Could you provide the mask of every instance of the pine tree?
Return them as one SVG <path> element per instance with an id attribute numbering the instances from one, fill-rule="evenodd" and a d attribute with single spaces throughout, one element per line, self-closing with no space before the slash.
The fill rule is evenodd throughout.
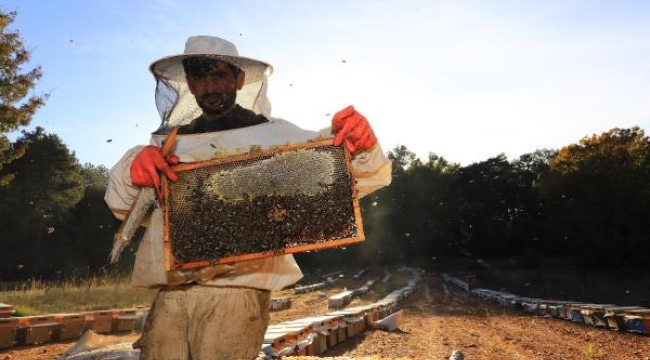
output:
<path id="1" fill-rule="evenodd" d="M 33 116 L 40 107 L 44 105 L 48 95 L 35 95 L 31 93 L 36 83 L 42 77 L 42 70 L 40 66 L 27 70 L 23 68 L 29 61 L 31 53 L 26 49 L 25 44 L 18 31 L 11 30 L 10 26 L 15 20 L 17 13 L 13 12 L 6 13 L 0 10 L 0 171 L 5 166 L 24 154 L 24 149 L 15 147 L 10 141 L 6 134 L 28 125 L 31 121 Z M 0 187 L 6 186 L 13 177 L 12 173 L 0 175 Z"/>

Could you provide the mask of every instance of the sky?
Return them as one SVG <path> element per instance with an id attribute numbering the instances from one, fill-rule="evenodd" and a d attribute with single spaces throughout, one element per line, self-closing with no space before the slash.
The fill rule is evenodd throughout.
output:
<path id="1" fill-rule="evenodd" d="M 41 66 L 44 74 L 33 93 L 50 95 L 48 102 L 35 116 L 27 131 L 39 126 L 59 136 L 82 163 L 112 167 L 129 148 L 149 142 L 150 133 L 161 123 L 154 102 L 155 81 L 147 68 L 155 59 L 182 53 L 186 38 L 195 35 L 215 35 L 235 42 L 241 55 L 270 63 L 274 67 L 268 93 L 273 106 L 273 115 L 314 131 L 329 126 L 333 113 L 351 104 L 368 118 L 385 152 L 403 144 L 425 162 L 431 152 L 463 167 L 504 153 L 510 160 L 539 149 L 557 149 L 611 129 L 637 126 L 650 132 L 650 1 L 516 0 L 301 0 L 139 0 L 4 0 L 0 9 L 19 13 L 11 29 L 18 30 L 32 54 L 29 66 Z"/>

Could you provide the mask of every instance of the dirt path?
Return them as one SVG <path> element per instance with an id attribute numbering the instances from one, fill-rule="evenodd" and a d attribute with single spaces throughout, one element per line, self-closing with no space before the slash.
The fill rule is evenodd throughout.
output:
<path id="1" fill-rule="evenodd" d="M 615 332 L 572 323 L 566 320 L 530 316 L 506 310 L 494 304 L 468 296 L 463 292 L 453 288 L 443 282 L 439 275 L 426 277 L 417 292 L 404 303 L 405 318 L 400 332 L 367 331 L 362 337 L 328 351 L 325 355 L 354 357 L 378 354 L 383 358 L 448 359 L 453 349 L 460 349 L 467 359 L 549 360 L 554 359 L 600 359 L 615 360 L 650 359 L 650 337 L 629 333 Z"/>
<path id="2" fill-rule="evenodd" d="M 424 276 L 417 289 L 402 305 L 404 316 L 400 331 L 388 332 L 376 330 L 368 330 L 322 354 L 321 358 L 424 359 L 448 359 L 453 349 L 460 349 L 464 354 L 466 360 L 482 359 L 535 360 L 576 360 L 580 359 L 621 360 L 650 360 L 650 337 L 629 333 L 615 332 L 577 324 L 564 320 L 531 316 L 506 310 L 492 303 L 472 297 L 444 282 L 439 274 L 430 274 Z M 292 300 L 291 308 L 272 312 L 272 323 L 328 312 L 327 297 L 342 290 L 343 286 L 352 287 L 363 284 L 363 279 L 356 282 L 349 280 L 322 292 L 294 295 L 292 291 L 277 292 L 274 296 L 289 296 Z M 35 359 L 39 360 L 54 359 L 75 342 L 64 344 L 45 345 L 27 348 L 15 348 L 0 353 L 0 360 Z M 379 286 L 376 293 L 362 299 L 354 299 L 351 305 L 376 301 L 385 295 L 388 287 Z M 137 334 L 123 334 L 124 341 L 131 341 L 137 338 Z M 295 360 L 316 358 L 294 357 Z"/>

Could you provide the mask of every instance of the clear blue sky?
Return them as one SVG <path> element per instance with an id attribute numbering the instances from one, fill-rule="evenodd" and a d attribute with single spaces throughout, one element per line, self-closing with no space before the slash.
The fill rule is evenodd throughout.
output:
<path id="1" fill-rule="evenodd" d="M 30 127 L 39 126 L 59 135 L 80 161 L 111 167 L 129 147 L 146 143 L 160 121 L 154 103 L 154 81 L 147 66 L 158 58 L 182 52 L 186 37 L 193 35 L 218 35 L 236 43 L 242 55 L 266 61 L 275 67 L 269 90 L 274 115 L 314 130 L 327 126 L 334 111 L 353 103 L 370 120 L 385 150 L 404 144 L 424 160 L 430 151 L 464 165 L 504 153 L 511 159 L 540 148 L 556 149 L 615 127 L 639 126 L 650 132 L 650 1 L 584 1 L 562 0 L 513 1 L 454 0 L 240 1 L 210 0 L 8 0 L 0 5 L 4 11 L 18 11 L 15 25 L 32 51 L 32 65 L 42 65 L 44 74 L 35 91 L 52 93 L 47 105 L 39 111 Z"/>

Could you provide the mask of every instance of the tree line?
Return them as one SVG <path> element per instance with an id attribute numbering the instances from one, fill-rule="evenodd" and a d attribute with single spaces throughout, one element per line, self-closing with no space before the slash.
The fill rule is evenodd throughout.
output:
<path id="1" fill-rule="evenodd" d="M 509 259 L 520 265 L 529 266 L 558 263 L 587 267 L 641 269 L 650 262 L 650 222 L 646 221 L 650 210 L 650 141 L 641 128 L 615 128 L 601 134 L 589 136 L 558 150 L 537 150 L 510 161 L 502 154 L 467 166 L 451 164 L 432 153 L 426 161 L 420 160 L 403 145 L 388 153 L 394 164 L 392 184 L 363 200 L 364 222 L 368 238 L 365 244 L 352 251 L 357 261 L 390 263 L 420 261 L 431 263 L 447 259 Z"/>
<path id="2" fill-rule="evenodd" d="M 558 150 L 539 149 L 510 161 L 503 154 L 465 166 L 452 163 L 433 153 L 421 160 L 403 144 L 387 153 L 393 162 L 393 184 L 361 199 L 361 208 L 366 239 L 362 244 L 295 255 L 301 265 L 352 264 L 436 263 L 458 259 L 508 259 L 523 265 L 533 266 L 550 261 L 561 261 L 588 267 L 643 268 L 648 263 L 650 223 L 645 221 L 650 205 L 650 141 L 641 128 L 617 128 L 581 139 Z M 129 272 L 137 240 L 124 253 L 118 265 L 109 265 L 107 259 L 119 223 L 108 210 L 103 199 L 107 184 L 108 169 L 102 165 L 81 164 L 58 136 L 38 127 L 32 131 L 24 131 L 12 142 L 6 134 L 26 128 L 36 111 L 46 104 L 48 94 L 34 95 L 31 91 L 42 74 L 41 67 L 25 69 L 30 55 L 18 33 L 9 28 L 17 14 L 0 12 L 0 250 L 0 281 L 36 278 L 50 279 L 91 276 L 108 272 Z"/>

